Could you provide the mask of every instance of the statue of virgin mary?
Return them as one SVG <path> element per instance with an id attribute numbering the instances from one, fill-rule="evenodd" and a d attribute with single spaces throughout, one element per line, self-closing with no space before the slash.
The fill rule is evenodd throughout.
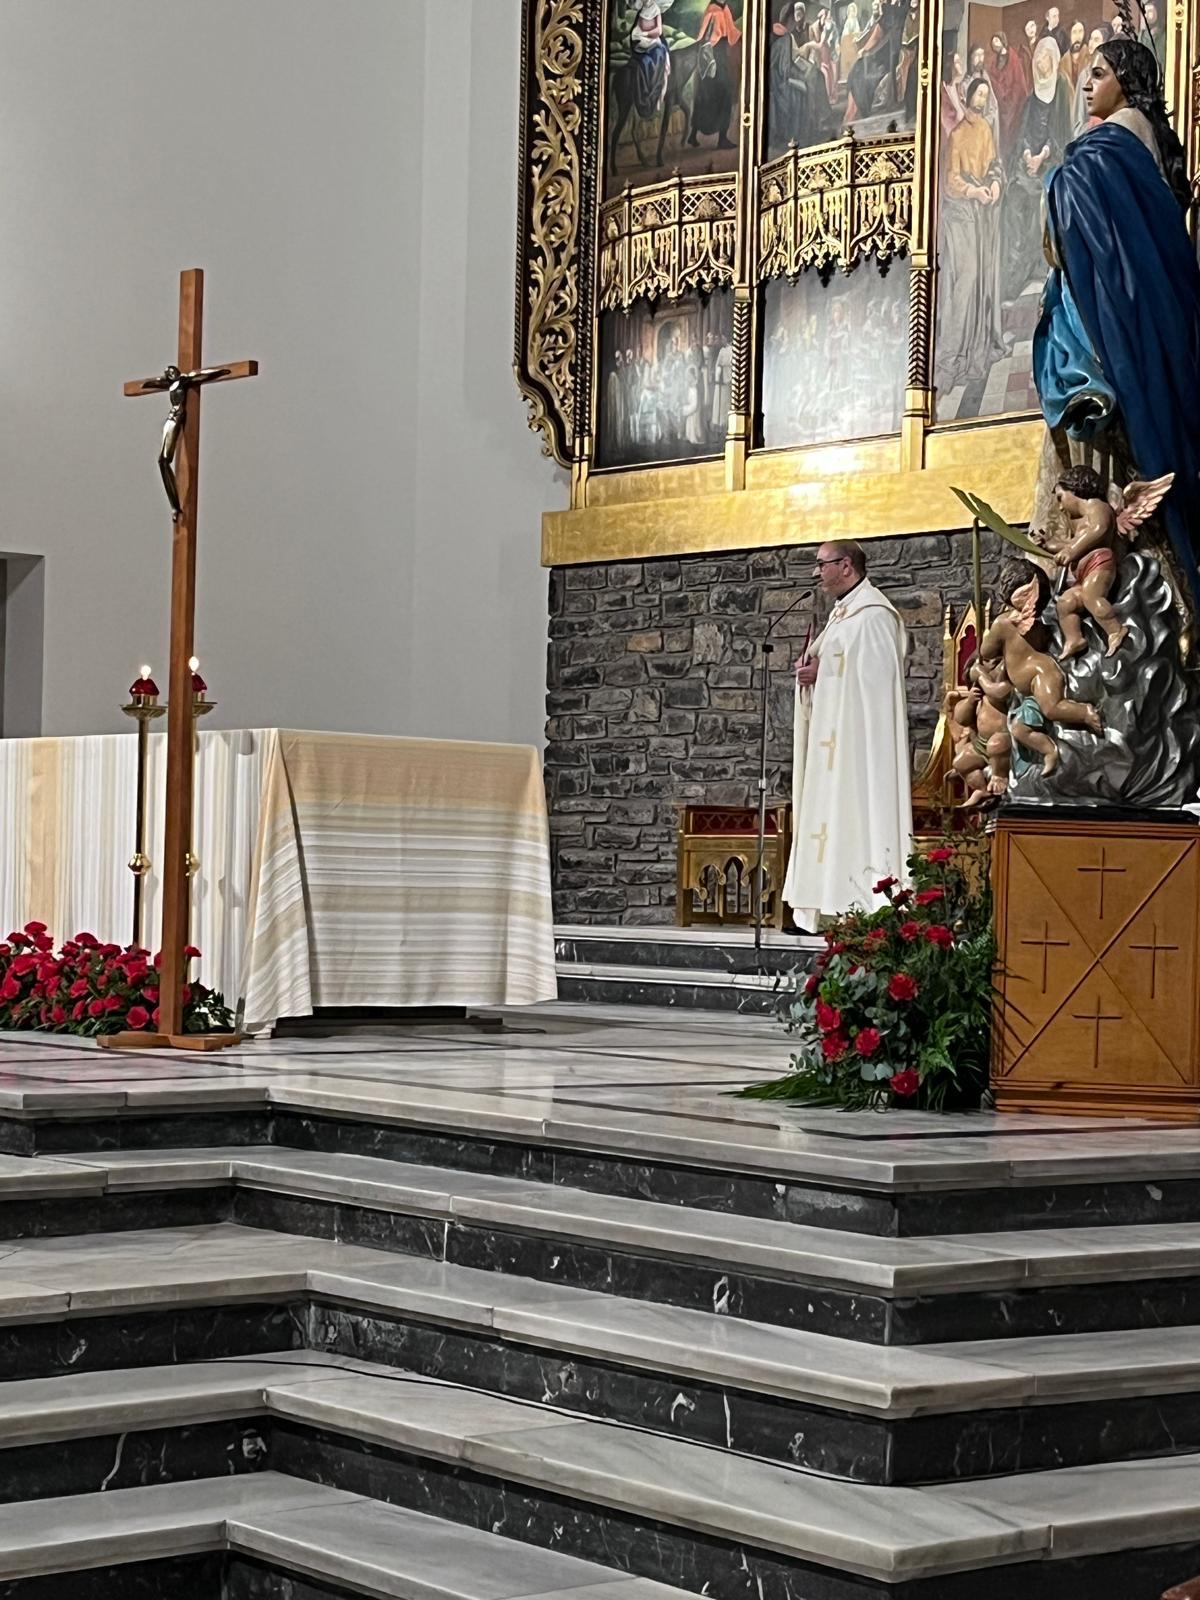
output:
<path id="1" fill-rule="evenodd" d="M 1144 480 L 1174 472 L 1174 485 L 1160 512 L 1177 570 L 1195 610 L 1200 607 L 1200 271 L 1184 222 L 1193 201 L 1179 140 L 1167 121 L 1156 58 L 1149 48 L 1126 37 L 1103 42 L 1093 58 L 1087 95 L 1090 120 L 1046 183 L 1047 250 L 1053 264 L 1034 341 L 1034 375 L 1048 427 L 1130 462 Z"/>

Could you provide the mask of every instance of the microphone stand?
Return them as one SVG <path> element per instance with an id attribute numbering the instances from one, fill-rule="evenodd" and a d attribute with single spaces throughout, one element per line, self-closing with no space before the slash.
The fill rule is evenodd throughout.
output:
<path id="1" fill-rule="evenodd" d="M 754 946 L 756 975 L 764 975 L 762 952 L 763 912 L 765 881 L 765 853 L 767 778 L 767 744 L 770 665 L 775 646 L 771 636 L 780 622 L 801 605 L 812 599 L 812 591 L 806 591 L 770 622 L 762 643 L 762 672 L 759 747 L 757 849 L 753 879 L 754 893 Z"/>

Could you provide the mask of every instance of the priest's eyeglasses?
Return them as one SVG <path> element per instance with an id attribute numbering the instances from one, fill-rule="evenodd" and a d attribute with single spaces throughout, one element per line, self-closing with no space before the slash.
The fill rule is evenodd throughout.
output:
<path id="1" fill-rule="evenodd" d="M 827 565 L 837 565 L 849 559 L 847 556 L 840 556 L 835 558 L 816 558 L 814 564 L 818 569 Z"/>

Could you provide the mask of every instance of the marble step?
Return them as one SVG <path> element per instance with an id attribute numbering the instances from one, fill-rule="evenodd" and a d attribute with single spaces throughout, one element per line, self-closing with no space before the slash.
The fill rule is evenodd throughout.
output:
<path id="1" fill-rule="evenodd" d="M 560 959 L 556 964 L 559 997 L 566 1001 L 608 1005 L 670 1007 L 695 1011 L 774 1016 L 787 985 L 786 975 L 720 972 L 686 967 L 675 968 Z"/>
<path id="2" fill-rule="evenodd" d="M 683 1600 L 680 1591 L 589 1562 L 386 1503 L 267 1471 L 250 1477 L 153 1486 L 0 1507 L 0 1580 L 70 1573 L 219 1550 L 278 1570 L 396 1600 L 501 1600 L 572 1595 L 577 1600 Z M 114 1593 L 122 1580 L 114 1571 Z M 229 1586 L 237 1593 L 237 1574 Z"/>
<path id="3" fill-rule="evenodd" d="M 362 1157 L 264 1147 L 143 1153 L 87 1158 L 108 1171 L 110 1189 L 99 1204 L 89 1199 L 53 1227 L 102 1228 L 109 1194 L 126 1208 L 137 1193 L 157 1192 L 165 1221 L 191 1222 L 207 1191 L 213 1221 L 225 1216 L 245 1225 L 329 1238 L 552 1282 L 884 1344 L 1028 1335 L 1070 1327 L 1083 1331 L 1200 1321 L 1200 1223 L 891 1238 L 704 1211 L 477 1173 Z M 39 1232 L 39 1200 L 28 1201 L 26 1231 Z M 181 1196 L 187 1213 L 176 1218 L 170 1209 Z"/>
<path id="4" fill-rule="evenodd" d="M 374 1067 L 368 1055 L 305 1071 L 305 1056 L 260 1055 L 241 1078 L 79 1085 L 68 1083 L 0 1090 L 27 1108 L 0 1120 L 12 1143 L 73 1165 L 91 1153 L 118 1148 L 229 1147 L 270 1143 L 535 1178 L 562 1186 L 881 1235 L 913 1236 L 1045 1226 L 1088 1226 L 1200 1220 L 1200 1132 L 1187 1128 L 1118 1127 L 980 1115 L 928 1120 L 904 1114 L 855 1117 L 734 1098 L 726 1091 L 756 1074 L 740 1067 L 704 1067 L 699 1084 L 627 1087 L 628 1065 L 602 1056 L 559 1079 L 539 1065 L 536 1051 L 499 1054 Z M 0 1217 L 21 1183 L 18 1156 L 0 1162 Z M 77 1174 L 71 1181 L 80 1193 L 88 1186 Z"/>
<path id="5" fill-rule="evenodd" d="M 372 1361 L 591 1416 L 606 1418 L 863 1482 L 912 1482 L 1174 1453 L 1200 1448 L 1200 1342 L 1190 1327 L 869 1351 L 854 1343 L 346 1246 L 228 1228 L 161 1232 L 31 1244 L 8 1269 L 25 1278 L 0 1299 L 0 1439 L 21 1434 L 12 1407 L 41 1409 L 35 1397 L 50 1392 L 71 1408 L 84 1396 L 138 1393 L 138 1368 L 169 1361 L 244 1354 L 240 1395 L 271 1362 Z M 182 1450 L 188 1460 L 238 1443 L 214 1433 Z M 98 1479 L 112 1460 L 92 1451 Z M 203 1417 L 208 1422 L 241 1414 L 234 1408 Z M 270 1335 L 303 1350 L 271 1349 Z"/>
<path id="6" fill-rule="evenodd" d="M 696 972 L 790 974 L 809 965 L 816 950 L 824 946 L 824 939 L 784 934 L 764 926 L 761 951 L 755 955 L 753 927 L 693 928 L 614 927 L 558 925 L 555 930 L 556 955 L 559 962 L 624 966 L 637 969 L 664 968 Z"/>
<path id="7" fill-rule="evenodd" d="M 324 1532 L 354 1537 L 340 1549 L 367 1553 L 371 1532 L 345 1520 L 353 1496 L 427 1506 L 448 1495 L 451 1520 L 486 1530 L 497 1511 L 523 1510 L 520 1537 L 535 1545 L 550 1541 L 574 1557 L 605 1528 L 634 1524 L 655 1534 L 629 1553 L 643 1577 L 673 1577 L 686 1586 L 700 1563 L 708 1562 L 720 1596 L 734 1567 L 760 1582 L 782 1565 L 796 1583 L 810 1567 L 887 1584 L 1015 1564 L 1014 1585 L 1027 1562 L 1095 1557 L 1133 1546 L 1168 1547 L 1200 1539 L 1200 1456 L 1029 1475 L 915 1489 L 849 1484 L 605 1423 L 546 1413 L 542 1408 L 393 1373 L 302 1371 L 255 1380 L 268 1425 L 269 1472 L 220 1481 L 230 1500 L 204 1479 L 176 1503 L 164 1487 L 113 1492 L 34 1502 L 0 1508 L 0 1577 L 213 1548 L 226 1525 L 231 1546 L 300 1570 L 314 1570 L 303 1545 L 309 1520 L 329 1509 Z M 292 1515 L 294 1546 L 238 1543 L 237 1526 L 255 1526 L 262 1511 Z M 160 1377 L 152 1415 L 161 1425 L 168 1383 L 195 1414 L 198 1380 L 184 1371 Z M 138 1426 L 137 1403 L 109 1400 L 107 1426 Z M 47 1531 L 58 1521 L 69 1530 L 51 1553 Z M 455 1496 L 450 1492 L 465 1470 L 476 1488 Z M 329 1485 L 306 1499 L 305 1480 Z M 322 1498 L 341 1487 L 343 1499 Z M 503 1544 L 492 1559 L 504 1564 Z"/>

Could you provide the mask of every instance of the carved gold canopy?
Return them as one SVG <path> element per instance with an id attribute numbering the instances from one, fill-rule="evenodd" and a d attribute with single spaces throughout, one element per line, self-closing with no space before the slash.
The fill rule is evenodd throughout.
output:
<path id="1" fill-rule="evenodd" d="M 936 307 L 951 285 L 939 283 L 938 210 L 946 169 L 943 57 L 971 0 L 914 0 L 915 113 L 888 126 L 850 126 L 825 143 L 769 154 L 766 128 L 771 47 L 782 32 L 779 0 L 744 0 L 739 9 L 741 78 L 730 126 L 739 137 L 727 171 L 671 171 L 607 180 L 610 53 L 623 47 L 612 18 L 634 0 L 524 0 L 515 371 L 546 452 L 571 471 L 570 505 L 543 519 L 543 561 L 552 565 L 815 542 L 834 536 L 872 537 L 959 529 L 969 525 L 949 486 L 963 482 L 1014 523 L 1029 516 L 1042 430 L 1030 393 L 1017 381 L 987 415 L 940 419 L 935 376 Z M 859 271 L 866 262 L 900 269 L 907 324 L 894 425 L 865 437 L 768 447 L 762 427 L 766 306 L 773 287 Z M 710 451 L 666 464 L 605 465 L 601 426 L 601 347 L 606 318 L 628 316 L 647 303 L 668 308 L 719 294 L 729 299 L 728 372 L 719 393 L 722 426 Z M 1193 72 L 1196 0 L 1161 5 L 1167 100 L 1188 152 L 1194 154 L 1200 103 L 1200 72 Z M 844 15 L 847 0 L 834 0 L 820 15 Z"/>

